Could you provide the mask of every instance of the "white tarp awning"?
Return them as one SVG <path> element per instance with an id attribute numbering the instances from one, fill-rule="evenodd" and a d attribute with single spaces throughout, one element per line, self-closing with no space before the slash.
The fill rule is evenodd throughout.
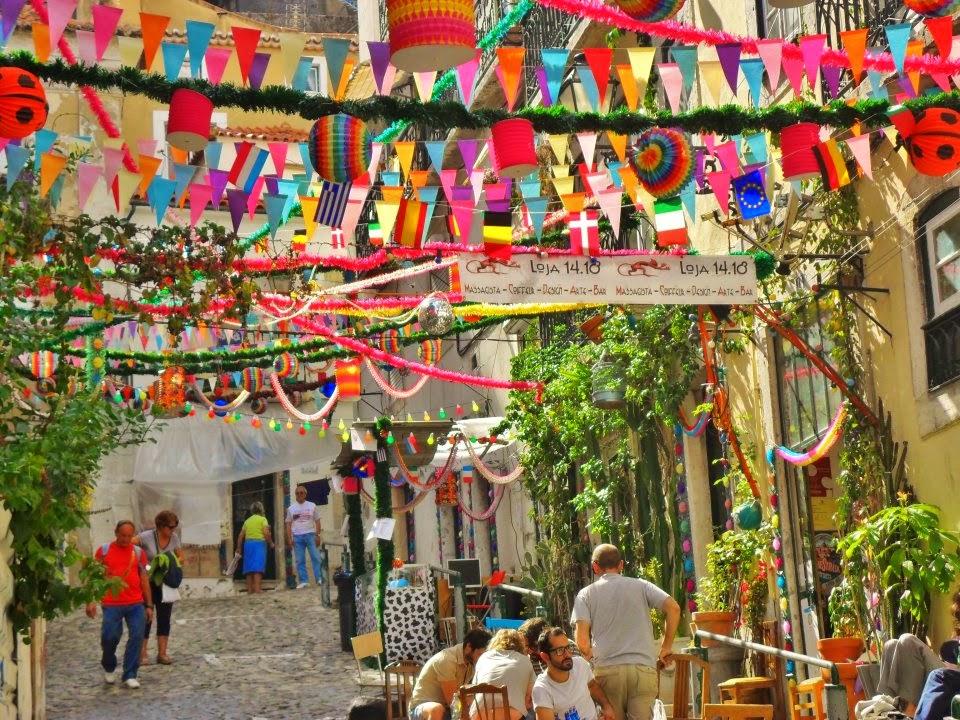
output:
<path id="1" fill-rule="evenodd" d="M 508 432 L 498 436 L 498 443 L 493 445 L 477 442 L 472 443 L 473 451 L 492 469 L 504 473 L 508 472 L 518 466 L 521 446 Z M 471 438 L 480 438 L 489 437 L 489 431 L 503 421 L 502 416 L 457 420 L 451 433 L 462 432 L 463 438 L 457 446 L 456 457 L 452 469 L 460 471 L 465 466 L 473 466 L 473 460 L 465 444 Z M 444 467 L 450 455 L 450 446 L 446 444 L 438 447 L 433 459 L 429 463 L 431 467 Z"/>

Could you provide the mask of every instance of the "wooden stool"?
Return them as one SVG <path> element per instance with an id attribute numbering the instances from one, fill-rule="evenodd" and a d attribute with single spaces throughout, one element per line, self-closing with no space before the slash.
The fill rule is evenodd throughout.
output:
<path id="1" fill-rule="evenodd" d="M 772 704 L 776 681 L 766 677 L 743 677 L 739 678 L 732 678 L 718 685 L 719 695 L 722 704 Z"/>
<path id="2" fill-rule="evenodd" d="M 792 715 L 792 720 L 803 720 L 809 718 L 815 720 L 821 720 L 825 719 L 823 704 L 824 681 L 820 678 L 812 678 L 795 685 L 790 688 Z"/>

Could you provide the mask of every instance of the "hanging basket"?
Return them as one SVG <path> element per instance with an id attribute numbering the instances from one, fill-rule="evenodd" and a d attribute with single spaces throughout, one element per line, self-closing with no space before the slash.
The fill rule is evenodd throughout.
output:
<path id="1" fill-rule="evenodd" d="M 591 368 L 592 382 L 592 398 L 594 406 L 603 409 L 623 409 L 626 405 L 626 391 L 627 387 L 625 370 L 619 362 L 607 360 L 605 355 Z"/>

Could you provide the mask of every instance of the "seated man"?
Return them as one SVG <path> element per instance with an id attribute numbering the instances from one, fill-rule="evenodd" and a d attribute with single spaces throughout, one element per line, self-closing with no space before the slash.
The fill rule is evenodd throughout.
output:
<path id="1" fill-rule="evenodd" d="M 614 709 L 594 677 L 589 663 L 581 657 L 573 657 L 571 642 L 561 628 L 553 627 L 544 631 L 539 640 L 540 655 L 547 668 L 535 681 L 532 696 L 537 720 L 597 720 L 596 703 L 601 706 L 604 720 L 614 720 Z"/>
<path id="2" fill-rule="evenodd" d="M 901 709 L 907 714 L 911 714 L 919 701 L 925 680 L 930 673 L 943 666 L 936 654 L 927 644 L 914 635 L 907 633 L 885 642 L 881 659 L 880 676 L 877 693 L 899 698 L 901 702 Z"/>
<path id="3" fill-rule="evenodd" d="M 490 633 L 480 627 L 467 632 L 462 645 L 446 648 L 429 659 L 423 668 L 418 678 L 409 702 L 411 720 L 443 720 L 450 717 L 450 704 L 453 692 L 462 685 L 469 684 L 472 678 L 477 659 L 485 650 L 491 638 Z"/>
<path id="4" fill-rule="evenodd" d="M 960 672 L 957 665 L 960 645 L 957 640 L 949 640 L 942 644 L 940 651 L 940 658 L 944 663 L 944 667 L 933 670 L 926 678 L 920 698 L 916 708 L 915 720 L 940 720 L 951 715 L 951 699 L 960 692 Z"/>
<path id="5" fill-rule="evenodd" d="M 547 626 L 545 618 L 535 617 L 527 620 L 517 629 L 524 638 L 527 648 L 527 653 L 530 658 L 534 671 L 538 675 L 545 670 L 545 666 L 540 657 L 539 644 L 538 646 L 540 636 Z"/>

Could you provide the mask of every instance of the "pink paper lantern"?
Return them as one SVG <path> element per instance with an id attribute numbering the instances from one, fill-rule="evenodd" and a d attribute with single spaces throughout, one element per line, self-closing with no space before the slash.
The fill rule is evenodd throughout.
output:
<path id="1" fill-rule="evenodd" d="M 473 0 L 444 0 L 428 3 L 421 0 L 386 0 L 390 47 L 390 61 L 396 68 L 410 72 L 423 72 L 446 69 L 463 64 L 474 58 L 476 51 L 475 10 Z"/>
<path id="2" fill-rule="evenodd" d="M 167 139 L 170 144 L 179 149 L 191 152 L 198 152 L 203 150 L 209 142 L 213 104 L 211 100 L 201 93 L 184 88 L 180 88 L 174 91 L 170 102 L 167 126 Z"/>

